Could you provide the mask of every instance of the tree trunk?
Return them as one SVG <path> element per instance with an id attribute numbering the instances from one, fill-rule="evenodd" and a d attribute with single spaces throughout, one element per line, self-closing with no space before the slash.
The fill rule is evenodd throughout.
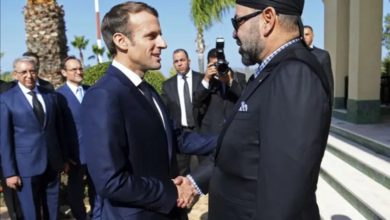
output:
<path id="1" fill-rule="evenodd" d="M 28 1 L 28 2 L 24 9 L 26 37 L 27 50 L 36 53 L 39 57 L 40 63 L 39 76 L 48 80 L 56 86 L 62 83 L 63 79 L 60 73 L 61 61 L 67 57 L 67 50 L 68 52 L 67 41 L 65 31 L 64 12 L 63 8 L 54 1 Z"/>
<path id="2" fill-rule="evenodd" d="M 204 54 L 205 46 L 203 36 L 202 30 L 198 30 L 196 42 L 197 42 L 197 48 L 198 58 L 198 62 L 199 72 L 204 73 Z"/>

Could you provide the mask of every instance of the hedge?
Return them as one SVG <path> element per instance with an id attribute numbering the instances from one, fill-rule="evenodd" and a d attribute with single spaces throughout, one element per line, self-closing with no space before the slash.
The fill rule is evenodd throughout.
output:
<path id="1" fill-rule="evenodd" d="M 91 67 L 85 70 L 84 75 L 84 80 L 83 82 L 88 85 L 92 85 L 99 79 L 100 79 L 108 68 L 111 63 L 112 62 L 104 62 L 106 63 L 101 63 Z M 154 71 L 150 71 L 146 72 L 145 76 L 145 80 L 149 83 L 161 94 L 162 88 L 162 84 L 165 80 L 164 76 L 161 72 L 157 70 L 152 70 Z"/>

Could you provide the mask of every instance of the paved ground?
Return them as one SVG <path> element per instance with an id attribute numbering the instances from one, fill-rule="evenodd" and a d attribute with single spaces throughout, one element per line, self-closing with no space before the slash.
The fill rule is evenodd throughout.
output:
<path id="1" fill-rule="evenodd" d="M 208 196 L 202 196 L 194 206 L 189 214 L 189 220 L 207 220 L 208 204 Z M 3 220 L 10 220 L 5 205 L 0 203 L 0 219 Z M 63 220 L 65 219 L 60 219 Z"/>

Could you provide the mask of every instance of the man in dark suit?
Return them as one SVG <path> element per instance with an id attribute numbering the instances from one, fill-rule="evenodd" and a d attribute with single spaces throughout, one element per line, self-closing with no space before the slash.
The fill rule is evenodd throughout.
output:
<path id="1" fill-rule="evenodd" d="M 202 139 L 197 135 L 184 132 L 178 145 L 162 100 L 150 84 L 143 80 L 146 71 L 160 68 L 161 52 L 167 45 L 161 34 L 157 11 L 148 5 L 140 2 L 127 2 L 115 6 L 104 16 L 102 24 L 102 32 L 104 40 L 114 58 L 110 66 L 103 77 L 93 86 L 87 92 L 83 100 L 81 111 L 81 128 L 82 134 L 81 143 L 86 152 L 87 166 L 98 194 L 103 198 L 102 219 L 131 219 L 154 220 L 187 219 L 184 207 L 193 199 L 194 189 L 190 184 L 177 186 L 172 180 L 178 173 L 174 154 L 177 147 L 188 153 L 207 153 L 214 148 L 215 141 L 211 139 Z"/>
<path id="2" fill-rule="evenodd" d="M 23 215 L 21 209 L 19 199 L 18 201 L 17 195 L 15 190 L 8 187 L 7 187 L 5 178 L 4 178 L 1 166 L 1 162 L 0 165 L 0 181 L 3 192 L 4 198 L 8 213 L 11 219 L 12 220 L 19 220 L 23 219 Z M 14 83 L 10 82 L 6 82 L 2 80 L 0 80 L 0 94 L 8 90 L 14 86 Z M 0 152 L 0 161 L 1 159 L 1 150 Z"/>
<path id="3" fill-rule="evenodd" d="M 304 44 L 302 38 L 303 27 L 300 16 L 304 5 L 304 0 L 237 0 L 235 17 L 231 19 L 235 30 L 233 35 L 238 44 L 243 64 L 248 65 L 260 64 L 255 74 L 250 78 L 246 87 L 237 102 L 219 137 L 216 155 L 191 174 L 203 193 L 209 192 L 209 220 L 227 219 L 286 220 L 294 219 L 305 220 L 320 220 L 315 194 L 321 161 L 325 150 L 330 124 L 331 113 L 330 86 L 321 66 L 315 57 Z M 187 178 L 181 180 L 187 183 Z"/>
<path id="4" fill-rule="evenodd" d="M 29 219 L 41 219 L 41 209 L 43 212 L 44 218 L 53 220 L 57 219 L 58 211 L 59 172 L 64 166 L 64 162 L 67 154 L 64 145 L 65 139 L 62 135 L 63 128 L 61 107 L 59 105 L 59 97 L 55 93 L 40 87 L 36 86 L 37 73 L 35 60 L 30 57 L 23 57 L 15 60 L 13 76 L 18 82 L 18 84 L 0 96 L 0 115 L 1 125 L 0 142 L 1 158 L 3 173 L 6 180 L 7 186 L 16 190 L 19 198 L 24 216 Z"/>
<path id="5" fill-rule="evenodd" d="M 85 220 L 87 216 L 84 204 L 84 175 L 87 175 L 88 194 L 89 202 L 91 206 L 91 212 L 93 216 L 95 197 L 95 190 L 86 169 L 85 162 L 85 154 L 84 150 L 80 149 L 80 140 L 81 136 L 80 127 L 80 115 L 81 103 L 84 95 L 89 86 L 82 84 L 83 76 L 83 68 L 80 60 L 73 56 L 69 56 L 63 61 L 61 73 L 66 78 L 66 82 L 64 85 L 57 89 L 57 92 L 64 96 L 64 100 L 67 100 L 65 105 L 69 109 L 64 109 L 66 117 L 64 119 L 67 123 L 68 127 L 66 127 L 67 136 L 71 144 L 69 147 L 69 161 L 68 182 L 67 191 L 68 203 L 71 208 L 73 216 L 78 220 Z"/>
<path id="6" fill-rule="evenodd" d="M 38 76 L 37 79 L 38 79 L 36 83 L 38 87 L 39 86 L 45 88 L 49 90 L 53 91 L 55 90 L 53 85 L 50 82 L 43 79 Z M 26 52 L 22 54 L 22 56 L 26 56 L 34 58 L 36 61 L 37 71 L 39 74 L 39 65 L 40 67 L 39 59 L 38 55 L 36 53 L 29 51 Z"/>
<path id="7" fill-rule="evenodd" d="M 194 108 L 192 103 L 193 97 L 193 91 L 197 90 L 201 86 L 200 83 L 203 77 L 200 73 L 190 69 L 190 60 L 187 52 L 183 49 L 176 49 L 173 53 L 173 64 L 177 74 L 164 82 L 162 88 L 162 98 L 168 110 L 170 117 L 178 128 L 188 131 L 198 130 L 201 115 L 198 110 L 200 108 Z M 187 155 L 178 153 L 176 156 L 180 175 L 187 175 L 190 171 L 191 159 L 191 155 Z"/>
<path id="8" fill-rule="evenodd" d="M 235 103 L 238 99 L 246 84 L 245 76 L 243 73 L 235 72 L 229 68 L 227 73 L 218 73 L 216 65 L 217 61 L 217 52 L 215 48 L 213 48 L 208 53 L 207 57 L 208 63 L 206 72 L 202 81 L 202 86 L 197 89 L 194 93 L 194 106 L 197 108 L 205 109 L 205 112 L 201 122 L 200 131 L 202 133 L 215 135 L 219 135 L 224 123 L 231 112 Z"/>
<path id="9" fill-rule="evenodd" d="M 328 51 L 319 48 L 314 46 L 313 43 L 314 35 L 312 26 L 306 25 L 304 27 L 304 40 L 307 45 L 310 49 L 310 50 L 315 56 L 318 60 L 322 66 L 326 75 L 328 80 L 331 87 L 332 97 L 333 99 L 333 91 L 334 85 L 333 76 L 331 64 L 331 59 L 329 54 Z"/>

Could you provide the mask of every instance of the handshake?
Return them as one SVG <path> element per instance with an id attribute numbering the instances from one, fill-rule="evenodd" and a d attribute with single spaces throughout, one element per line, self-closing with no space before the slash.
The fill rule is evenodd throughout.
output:
<path id="1" fill-rule="evenodd" d="M 195 203 L 199 197 L 199 195 L 195 187 L 192 183 L 187 177 L 179 176 L 174 179 L 172 179 L 177 188 L 178 193 L 177 206 L 181 208 L 191 208 Z"/>

